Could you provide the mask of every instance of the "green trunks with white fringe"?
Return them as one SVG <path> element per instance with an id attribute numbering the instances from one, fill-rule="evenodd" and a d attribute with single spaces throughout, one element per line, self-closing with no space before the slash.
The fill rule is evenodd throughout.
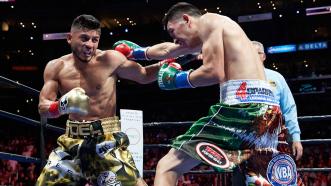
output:
<path id="1" fill-rule="evenodd" d="M 193 124 L 186 133 L 177 137 L 173 142 L 172 147 L 178 150 L 184 151 L 192 157 L 221 170 L 231 169 L 235 166 L 248 159 L 255 150 L 266 150 L 270 152 L 277 151 L 278 139 L 278 135 L 283 124 L 281 111 L 279 106 L 274 99 L 270 86 L 267 82 L 259 80 L 233 80 L 221 85 L 221 102 L 210 107 L 208 116 L 201 118 Z"/>

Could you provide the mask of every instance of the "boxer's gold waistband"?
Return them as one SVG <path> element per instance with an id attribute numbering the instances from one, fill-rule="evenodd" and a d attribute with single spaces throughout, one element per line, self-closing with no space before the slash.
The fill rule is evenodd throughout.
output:
<path id="1" fill-rule="evenodd" d="M 109 134 L 120 131 L 121 127 L 119 119 L 116 115 L 115 117 L 110 117 L 92 121 L 77 121 L 67 120 L 66 125 L 66 135 L 73 138 L 85 138 L 89 136 L 95 136 Z"/>

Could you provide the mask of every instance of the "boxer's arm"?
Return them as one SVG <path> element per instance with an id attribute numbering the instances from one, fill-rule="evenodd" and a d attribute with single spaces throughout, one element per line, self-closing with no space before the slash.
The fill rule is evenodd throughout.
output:
<path id="1" fill-rule="evenodd" d="M 57 78 L 57 74 L 59 71 L 61 67 L 61 62 L 58 62 L 54 60 L 48 63 L 45 68 L 44 73 L 44 84 L 41 90 L 39 98 L 39 102 L 38 109 L 41 116 L 50 117 L 54 117 L 49 112 L 50 105 L 56 100 L 59 86 Z"/>
<path id="2" fill-rule="evenodd" d="M 189 54 L 198 53 L 201 51 L 200 47 L 194 48 L 192 49 L 183 47 L 177 44 L 169 42 L 166 42 L 158 44 L 148 47 L 142 47 L 133 42 L 126 40 L 120 40 L 115 43 L 112 48 L 117 51 L 121 53 L 129 59 L 132 60 L 148 60 L 152 59 L 156 60 L 160 60 L 177 57 L 183 55 Z"/>
<path id="3" fill-rule="evenodd" d="M 203 64 L 197 69 L 190 73 L 189 79 L 193 86 L 197 87 L 202 86 L 207 86 L 216 84 L 220 82 L 224 79 L 224 53 L 222 33 L 222 29 L 214 29 L 209 35 L 203 42 L 204 42 L 202 49 L 203 59 Z"/>
<path id="4" fill-rule="evenodd" d="M 119 52 L 117 52 L 113 54 L 113 56 L 115 60 L 120 62 L 120 64 L 117 68 L 115 72 L 119 77 L 137 82 L 141 84 L 145 84 L 150 83 L 156 80 L 157 79 L 157 75 L 160 68 L 160 63 L 157 63 L 144 67 L 138 63 L 137 63 L 133 61 L 129 60 Z"/>
<path id="5" fill-rule="evenodd" d="M 41 116 L 50 118 L 54 118 L 58 117 L 63 114 L 73 113 L 80 114 L 87 114 L 88 108 L 89 99 L 84 90 L 78 87 L 73 89 L 64 95 L 57 101 L 56 100 L 59 87 L 58 78 L 59 71 L 63 68 L 63 61 L 53 60 L 46 65 L 44 72 L 44 85 L 40 93 L 38 109 Z"/>
<path id="6" fill-rule="evenodd" d="M 149 59 L 160 60 L 177 57 L 183 55 L 195 53 L 200 52 L 200 49 L 192 49 L 186 48 L 174 43 L 168 42 L 163 42 L 165 43 L 160 43 L 152 46 L 148 48 L 147 53 L 146 53 Z"/>

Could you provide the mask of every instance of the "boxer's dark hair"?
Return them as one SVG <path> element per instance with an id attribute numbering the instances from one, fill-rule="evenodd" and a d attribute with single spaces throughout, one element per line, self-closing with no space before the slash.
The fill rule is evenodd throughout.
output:
<path id="1" fill-rule="evenodd" d="M 80 15 L 74 19 L 71 26 L 71 30 L 75 29 L 88 30 L 97 30 L 100 35 L 101 33 L 101 25 L 99 20 L 94 17 L 95 16 L 90 15 L 82 14 L 84 15 Z"/>
<path id="2" fill-rule="evenodd" d="M 172 6 L 165 15 L 162 21 L 165 31 L 167 28 L 167 23 L 170 21 L 180 18 L 183 14 L 187 14 L 191 16 L 200 17 L 202 14 L 198 8 L 193 5 L 189 3 L 183 2 L 179 2 Z"/>

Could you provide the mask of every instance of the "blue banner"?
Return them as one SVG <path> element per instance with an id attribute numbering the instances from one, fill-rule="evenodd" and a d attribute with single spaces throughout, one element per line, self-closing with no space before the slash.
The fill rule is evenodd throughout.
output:
<path id="1" fill-rule="evenodd" d="M 310 43 L 305 43 L 299 44 L 297 49 L 299 50 L 297 51 L 312 50 L 324 49 L 328 48 L 328 43 L 326 42 L 312 42 Z"/>
<path id="2" fill-rule="evenodd" d="M 297 44 L 290 44 L 286 45 L 272 46 L 267 48 L 267 53 L 269 54 L 284 53 L 300 51 L 314 50 L 327 49 L 328 47 L 328 43 L 327 41 L 324 41 L 320 42 L 313 42 Z"/>
<path id="3" fill-rule="evenodd" d="M 290 44 L 288 45 L 283 45 L 268 47 L 267 49 L 267 53 L 272 54 L 279 53 L 294 52 L 296 51 L 296 45 L 294 44 Z"/>

